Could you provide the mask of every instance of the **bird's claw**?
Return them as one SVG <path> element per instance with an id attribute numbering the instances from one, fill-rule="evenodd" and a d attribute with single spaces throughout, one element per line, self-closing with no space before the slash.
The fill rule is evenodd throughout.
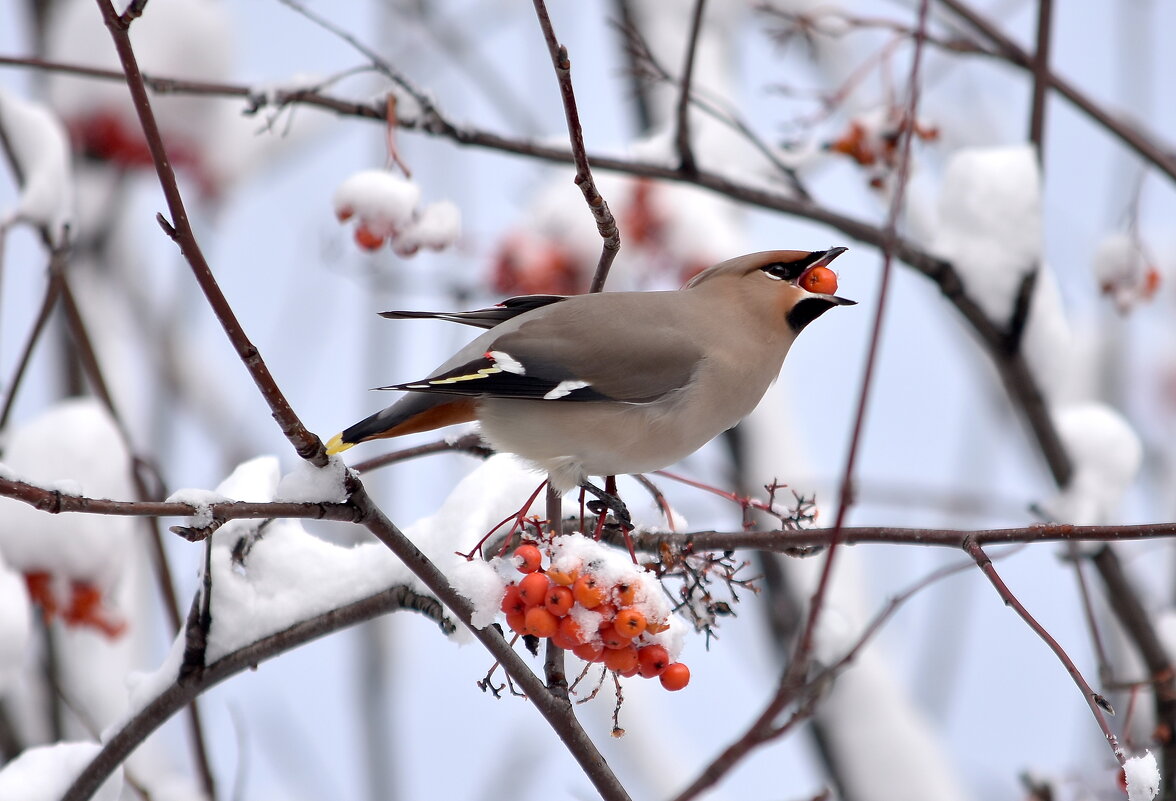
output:
<path id="1" fill-rule="evenodd" d="M 588 502 L 587 507 L 595 514 L 599 516 L 610 510 L 621 526 L 629 530 L 634 529 L 630 514 L 626 506 L 618 496 L 599 488 L 588 482 L 584 482 L 581 487 L 596 496 L 596 500 Z"/>

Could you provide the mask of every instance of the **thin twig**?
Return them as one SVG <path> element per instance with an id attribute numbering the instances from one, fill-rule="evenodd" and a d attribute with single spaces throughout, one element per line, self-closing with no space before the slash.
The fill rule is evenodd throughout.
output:
<path id="1" fill-rule="evenodd" d="M 602 250 L 589 290 L 593 293 L 602 291 L 612 264 L 620 248 L 620 235 L 615 219 L 595 184 L 585 147 L 582 130 L 571 77 L 571 67 L 566 47 L 558 43 L 544 0 L 533 0 L 536 12 L 556 75 L 564 108 L 571 147 L 572 160 L 576 168 L 575 183 L 580 189 L 596 223 L 597 229 L 603 241 Z"/>
<path id="2" fill-rule="evenodd" d="M 1115 734 L 1111 731 L 1104 712 L 1113 712 L 1109 703 L 1103 696 L 1092 689 L 1067 653 L 1056 640 L 1027 610 L 1005 584 L 993 566 L 991 560 L 977 542 L 968 538 L 962 547 L 973 559 L 992 584 L 1006 605 L 1011 607 L 1056 655 L 1080 690 L 1119 764 L 1125 764 L 1126 756 Z"/>
<path id="3" fill-rule="evenodd" d="M 1053 0 L 1038 0 L 1036 50 L 1033 60 L 1033 87 L 1030 117 L 1029 140 L 1035 149 L 1040 169 L 1044 167 L 1044 142 L 1047 94 L 1049 87 L 1048 81 L 1052 27 Z"/>
<path id="4" fill-rule="evenodd" d="M 274 380 L 259 351 L 249 339 L 220 288 L 202 252 L 189 219 L 131 43 L 127 25 L 116 12 L 110 0 L 96 0 L 112 38 L 171 216 L 170 223 L 159 217 L 160 224 L 180 248 L 209 304 L 284 434 L 300 457 L 321 468 L 327 464 L 327 458 L 321 441 L 305 427 Z"/>
<path id="5" fill-rule="evenodd" d="M 913 121 L 917 119 L 920 73 L 923 51 L 923 35 L 926 29 L 930 0 L 922 0 L 919 9 L 909 76 L 906 118 L 913 122 L 902 130 L 894 189 L 884 230 L 883 259 L 880 285 L 855 416 L 842 479 L 832 537 L 816 589 L 810 602 L 807 618 L 799 636 L 789 673 L 795 673 L 793 681 L 806 671 L 824 601 L 831 578 L 837 552 L 839 536 L 854 500 L 854 486 L 857 457 L 862 440 L 875 367 L 880 347 L 894 257 L 892 243 L 896 234 L 908 182 L 914 128 Z"/>
<path id="6" fill-rule="evenodd" d="M 1106 599 L 1148 670 L 1151 683 L 1154 688 L 1154 710 L 1156 725 L 1156 738 L 1161 749 L 1162 781 L 1160 798 L 1171 799 L 1176 791 L 1176 778 L 1173 774 L 1173 768 L 1176 764 L 1176 675 L 1169 652 L 1158 636 L 1149 613 L 1139 599 L 1137 585 L 1129 579 L 1114 548 L 1109 544 L 1095 551 L 1092 560 L 1104 584 Z"/>
<path id="7" fill-rule="evenodd" d="M 495 452 L 487 447 L 479 434 L 471 433 L 455 438 L 441 440 L 384 454 L 352 465 L 351 469 L 363 474 L 385 466 L 423 456 L 446 452 L 464 453 L 481 458 L 487 458 Z"/>
<path id="8" fill-rule="evenodd" d="M 697 46 L 699 41 L 706 0 L 695 0 L 694 8 L 689 32 L 676 113 L 677 132 L 676 139 L 679 158 L 679 166 L 682 172 L 689 174 L 694 172 L 697 166 L 691 142 L 689 115 L 691 100 L 693 72 L 695 67 Z"/>
<path id="9" fill-rule="evenodd" d="M 128 466 L 129 477 L 139 500 L 151 500 L 160 494 L 149 487 L 144 472 L 150 472 L 157 487 L 162 485 L 157 469 L 136 453 L 129 429 L 118 410 L 108 386 L 85 321 L 78 306 L 68 279 L 63 273 L 60 277 L 61 291 L 61 307 L 83 371 L 97 397 L 114 422 L 131 462 Z M 182 623 L 175 583 L 163 544 L 163 537 L 156 518 L 144 518 L 148 534 L 147 543 L 157 587 L 162 600 L 170 632 L 180 631 Z M 215 781 L 208 752 L 202 717 L 197 703 L 194 699 L 188 710 L 188 722 L 194 759 L 203 787 L 210 798 L 216 798 Z"/>

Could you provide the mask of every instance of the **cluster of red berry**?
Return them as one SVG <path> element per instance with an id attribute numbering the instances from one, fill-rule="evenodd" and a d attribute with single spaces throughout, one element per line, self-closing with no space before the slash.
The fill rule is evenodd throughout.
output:
<path id="1" fill-rule="evenodd" d="M 658 677 L 666 690 L 680 690 L 688 684 L 691 673 L 685 664 L 671 661 L 668 649 L 651 639 L 668 628 L 668 619 L 651 619 L 639 608 L 637 581 L 607 584 L 600 576 L 583 566 L 542 568 L 543 553 L 535 543 L 525 543 L 514 551 L 514 560 L 521 579 L 508 585 L 501 605 L 508 626 L 517 633 L 546 639 L 586 661 L 599 663 L 623 676 Z"/>

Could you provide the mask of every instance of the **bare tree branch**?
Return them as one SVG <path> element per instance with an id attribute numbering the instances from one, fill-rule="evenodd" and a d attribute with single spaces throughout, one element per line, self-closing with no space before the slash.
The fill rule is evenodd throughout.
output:
<path id="1" fill-rule="evenodd" d="M 534 0 L 535 9 L 550 55 L 560 89 L 571 145 L 571 157 L 576 169 L 575 183 L 581 190 L 596 223 L 597 229 L 603 240 L 602 251 L 589 290 L 594 293 L 602 291 L 613 261 L 620 248 L 620 234 L 611 211 L 596 187 L 585 145 L 571 78 L 571 67 L 566 47 L 558 43 L 544 0 Z"/>
<path id="2" fill-rule="evenodd" d="M 128 25 L 118 14 L 109 0 L 96 0 L 116 48 L 139 120 L 172 218 L 170 224 L 160 215 L 158 219 L 168 234 L 179 246 L 208 302 L 261 394 L 269 406 L 275 420 L 300 457 L 319 467 L 326 466 L 327 458 L 321 440 L 304 426 L 275 382 L 260 353 L 249 339 L 220 288 L 201 250 L 190 222 L 138 65 L 130 40 Z"/>

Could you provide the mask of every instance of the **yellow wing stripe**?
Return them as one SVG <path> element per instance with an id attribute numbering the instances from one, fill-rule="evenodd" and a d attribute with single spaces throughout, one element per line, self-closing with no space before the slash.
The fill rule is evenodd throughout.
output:
<path id="1" fill-rule="evenodd" d="M 486 378 L 491 375 L 503 372 L 501 368 L 490 366 L 492 367 L 481 368 L 474 373 L 428 381 L 428 385 L 447 385 L 461 382 Z"/>

